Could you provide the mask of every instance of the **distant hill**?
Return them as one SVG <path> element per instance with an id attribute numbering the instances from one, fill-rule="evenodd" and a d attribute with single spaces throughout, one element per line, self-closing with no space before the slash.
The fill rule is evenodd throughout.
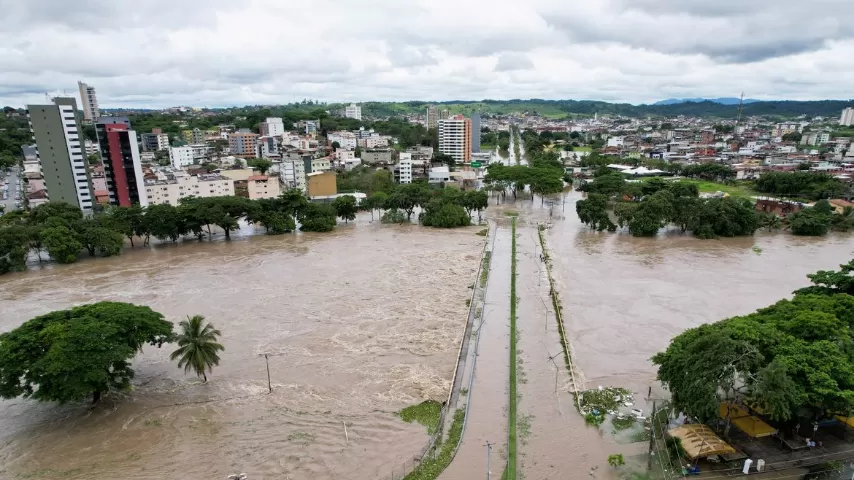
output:
<path id="1" fill-rule="evenodd" d="M 590 117 L 595 114 L 604 115 L 618 115 L 630 117 L 640 117 L 655 116 L 672 117 L 681 115 L 699 117 L 734 119 L 738 113 L 738 104 L 726 104 L 708 100 L 667 104 L 640 105 L 584 100 L 571 100 L 516 99 L 512 100 L 499 100 L 428 102 L 420 101 L 398 102 L 365 102 L 361 104 L 363 115 L 374 117 L 387 117 L 405 114 L 424 114 L 428 104 L 435 104 L 440 110 L 447 109 L 453 114 L 469 115 L 475 111 L 485 114 L 494 114 L 503 115 L 515 113 L 535 114 L 550 118 L 557 119 L 575 116 Z M 813 116 L 838 117 L 843 108 L 854 106 L 854 100 L 790 101 L 745 101 L 743 116 L 764 116 L 776 118 L 793 118 L 802 115 Z"/>
<path id="2" fill-rule="evenodd" d="M 679 99 L 675 98 L 670 98 L 656 102 L 652 105 L 669 105 L 685 103 L 697 103 L 706 101 L 726 105 L 738 105 L 740 102 L 740 98 L 734 97 L 724 97 L 720 98 L 683 98 Z M 759 102 L 761 100 L 754 99 L 744 99 L 744 104 Z"/>

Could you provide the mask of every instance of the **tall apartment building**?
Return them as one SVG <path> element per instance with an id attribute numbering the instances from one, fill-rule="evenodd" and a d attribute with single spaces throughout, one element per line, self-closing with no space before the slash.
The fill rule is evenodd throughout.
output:
<path id="1" fill-rule="evenodd" d="M 62 201 L 76 206 L 86 213 L 91 213 L 94 199 L 90 175 L 87 168 L 81 140 L 81 127 L 76 118 L 77 108 L 76 99 L 67 97 L 55 97 L 51 105 L 28 105 L 27 110 L 30 127 L 36 144 L 37 153 L 47 192 L 50 201 Z"/>
<path id="2" fill-rule="evenodd" d="M 843 126 L 850 126 L 854 125 L 854 108 L 848 107 L 850 108 L 845 108 L 842 112 L 839 124 Z"/>
<path id="3" fill-rule="evenodd" d="M 136 204 L 147 206 L 148 200 L 145 188 L 136 132 L 125 122 L 110 123 L 110 117 L 101 117 L 96 125 L 107 188 L 111 205 L 130 206 Z"/>
<path id="4" fill-rule="evenodd" d="M 275 136 L 279 136 L 285 133 L 284 125 L 282 118 L 272 117 L 268 117 L 265 121 L 260 124 L 260 134 L 262 137 Z"/>
<path id="5" fill-rule="evenodd" d="M 471 120 L 466 118 L 461 115 L 457 115 L 447 119 L 439 119 L 438 124 L 439 146 L 439 152 L 451 156 L 458 163 L 468 162 L 471 155 L 472 124 Z"/>
<path id="6" fill-rule="evenodd" d="M 433 128 L 437 128 L 438 122 L 438 111 L 436 105 L 431 105 L 427 107 L 427 128 L 429 129 Z"/>
<path id="7" fill-rule="evenodd" d="M 471 118 L 471 153 L 478 153 L 481 151 L 480 146 L 481 124 L 481 118 L 479 113 L 474 113 Z"/>
<path id="8" fill-rule="evenodd" d="M 84 119 L 87 123 L 92 123 L 100 117 L 99 105 L 97 100 L 95 88 L 78 80 L 78 86 L 81 99 L 81 107 L 83 111 Z"/>
<path id="9" fill-rule="evenodd" d="M 259 135 L 248 131 L 242 131 L 229 134 L 228 138 L 230 154 L 237 157 L 246 158 L 252 158 L 256 156 L 256 146 Z"/>
<path id="10" fill-rule="evenodd" d="M 362 117 L 361 107 L 353 103 L 343 109 L 343 116 L 347 118 L 352 118 L 361 121 Z"/>

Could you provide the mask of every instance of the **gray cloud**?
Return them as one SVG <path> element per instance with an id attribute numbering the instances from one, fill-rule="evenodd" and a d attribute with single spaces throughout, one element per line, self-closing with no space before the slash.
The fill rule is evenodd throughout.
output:
<path id="1" fill-rule="evenodd" d="M 529 69 L 533 69 L 534 65 L 530 58 L 524 54 L 510 53 L 503 53 L 498 58 L 494 71 L 498 72 L 520 70 Z"/>
<path id="2" fill-rule="evenodd" d="M 565 33 L 570 40 L 577 43 L 613 43 L 665 53 L 685 55 L 700 54 L 721 62 L 748 63 L 819 50 L 825 47 L 828 41 L 854 39 L 854 13 L 848 0 L 819 0 L 814 2 L 754 0 L 746 2 L 739 0 L 725 0 L 714 2 L 695 0 L 617 0 L 594 2 L 588 11 L 569 10 L 561 7 L 546 9 L 542 15 L 549 25 Z"/>
<path id="3" fill-rule="evenodd" d="M 231 0 L 148 0 L 132 6 L 113 0 L 78 0 L 71 9 L 65 0 L 0 0 L 4 22 L 0 34 L 0 104 L 16 105 L 44 101 L 44 93 L 75 93 L 77 79 L 96 86 L 101 105 L 159 107 L 187 104 L 203 106 L 288 102 L 305 98 L 334 101 L 536 98 L 567 98 L 646 102 L 674 96 L 735 96 L 743 90 L 754 98 L 848 98 L 854 78 L 854 14 L 847 0 L 773 0 L 589 0 L 581 3 L 562 0 L 475 0 L 467 2 L 456 0 L 316 0 L 306 5 L 270 0 L 235 2 Z"/>

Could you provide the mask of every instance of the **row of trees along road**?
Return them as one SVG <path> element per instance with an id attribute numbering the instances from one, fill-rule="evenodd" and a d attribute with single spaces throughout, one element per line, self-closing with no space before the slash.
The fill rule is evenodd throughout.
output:
<path id="1" fill-rule="evenodd" d="M 40 256 L 44 250 L 54 260 L 61 263 L 73 263 L 84 249 L 92 256 L 110 256 L 120 254 L 126 236 L 133 247 L 136 239 L 142 239 L 144 245 L 148 244 L 152 236 L 163 241 L 175 241 L 190 234 L 200 239 L 214 234 L 212 227 L 217 227 L 230 239 L 230 232 L 239 229 L 239 219 L 262 225 L 268 234 L 281 234 L 294 231 L 298 220 L 302 231 L 326 232 L 336 228 L 336 215 L 347 221 L 355 218 L 355 198 L 348 196 L 341 197 L 333 204 L 311 203 L 298 189 L 290 189 L 277 198 L 255 200 L 233 196 L 183 198 L 178 207 L 166 204 L 147 206 L 111 207 L 91 218 L 85 218 L 77 207 L 61 202 L 49 202 L 38 206 L 30 211 L 15 211 L 0 217 L 0 273 L 25 270 L 28 253 L 33 250 Z"/>
<path id="2" fill-rule="evenodd" d="M 730 318 L 688 330 L 673 339 L 667 349 L 651 358 L 658 367 L 658 378 L 670 390 L 675 408 L 705 423 L 717 420 L 719 402 L 737 395 L 746 399 L 760 409 L 766 411 L 772 420 L 779 423 L 780 431 L 788 432 L 801 418 L 816 421 L 836 415 L 849 416 L 854 412 L 854 289 L 854 259 L 835 271 L 821 271 L 807 276 L 814 285 L 796 291 L 792 300 L 783 300 L 749 315 Z"/>
<path id="3" fill-rule="evenodd" d="M 117 302 L 101 302 L 53 312 L 33 318 L 15 329 L 0 335 L 0 397 L 9 399 L 23 396 L 42 401 L 57 401 L 62 403 L 83 400 L 91 396 L 93 403 L 97 403 L 104 392 L 129 390 L 135 373 L 130 362 L 146 343 L 159 348 L 165 344 L 175 342 L 179 347 L 170 355 L 186 373 L 192 371 L 207 382 L 207 375 L 220 361 L 218 353 L 225 349 L 217 340 L 222 333 L 198 315 L 181 322 L 177 333 L 173 331 L 173 324 L 149 307 Z"/>
<path id="4" fill-rule="evenodd" d="M 689 182 L 670 181 L 654 178 L 641 182 L 627 182 L 621 173 L 602 170 L 594 181 L 581 186 L 581 190 L 588 193 L 587 198 L 576 203 L 576 211 L 581 221 L 597 231 L 612 231 L 626 227 L 633 236 L 653 236 L 662 228 L 672 224 L 701 238 L 730 237 L 752 235 L 760 226 L 771 229 L 788 228 L 795 235 L 825 235 L 829 230 L 846 231 L 854 229 L 854 210 L 847 208 L 837 213 L 826 200 L 822 200 L 798 213 L 791 214 L 782 219 L 771 213 L 757 212 L 749 199 L 729 197 L 700 199 L 697 185 Z"/>
<path id="5" fill-rule="evenodd" d="M 417 183 L 396 185 L 390 192 L 379 191 L 366 198 L 360 206 L 365 210 L 372 211 L 379 210 L 383 223 L 399 223 L 411 221 L 412 214 L 419 207 L 423 210 L 419 216 L 419 221 L 426 226 L 442 228 L 451 228 L 470 225 L 472 213 L 477 212 L 479 221 L 482 211 L 488 207 L 488 194 L 483 190 L 468 190 L 464 191 L 451 187 L 442 188 L 430 186 L 424 183 Z"/>

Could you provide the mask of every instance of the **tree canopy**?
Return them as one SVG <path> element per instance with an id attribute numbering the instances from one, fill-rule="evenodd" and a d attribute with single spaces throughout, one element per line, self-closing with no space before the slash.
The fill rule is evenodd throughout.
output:
<path id="1" fill-rule="evenodd" d="M 772 419 L 782 421 L 793 419 L 804 409 L 811 411 L 816 419 L 829 414 L 854 414 L 854 296 L 850 295 L 854 265 L 852 260 L 839 271 L 821 271 L 808 276 L 815 285 L 798 291 L 792 299 L 785 300 L 747 315 L 730 318 L 688 330 L 674 338 L 667 349 L 651 358 L 658 367 L 658 377 L 670 391 L 676 407 L 690 416 L 706 421 L 717 418 L 719 401 L 737 393 L 768 412 Z"/>
<path id="2" fill-rule="evenodd" d="M 28 397 L 43 401 L 69 402 L 82 400 L 90 396 L 97 402 L 103 392 L 128 389 L 134 374 L 130 361 L 145 343 L 159 347 L 173 339 L 172 324 L 163 319 L 163 315 L 147 307 L 117 302 L 101 302 L 53 312 L 31 319 L 15 329 L 0 335 L 0 394 L 3 398 Z"/>

